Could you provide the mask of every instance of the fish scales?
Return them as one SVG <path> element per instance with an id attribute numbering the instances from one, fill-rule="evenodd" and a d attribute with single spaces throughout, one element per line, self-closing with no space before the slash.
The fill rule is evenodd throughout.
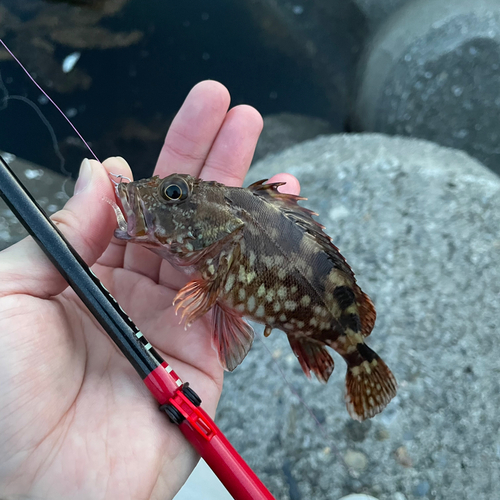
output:
<path id="1" fill-rule="evenodd" d="M 185 174 L 174 174 L 164 179 L 158 177 L 117 185 L 117 191 L 128 225 L 115 230 L 116 237 L 146 246 L 186 273 L 192 280 L 178 292 L 174 303 L 187 326 L 212 310 L 214 347 L 224 368 L 232 370 L 241 363 L 251 346 L 254 334 L 244 317 L 264 324 L 266 337 L 275 328 L 284 331 L 305 374 L 310 378 L 311 372 L 322 382 L 327 382 L 334 368 L 333 359 L 325 347 L 334 348 L 347 362 L 346 389 L 346 404 L 350 415 L 357 420 L 364 420 L 380 412 L 396 394 L 396 380 L 380 357 L 365 344 L 365 339 L 372 331 L 376 316 L 373 304 L 357 284 L 352 270 L 319 223 L 312 218 L 315 213 L 297 204 L 304 198 L 280 193 L 277 184 L 265 184 L 262 180 L 246 188 L 228 187 L 218 183 L 199 180 Z"/>
<path id="2" fill-rule="evenodd" d="M 266 202 L 248 191 L 235 190 L 227 196 L 234 204 L 236 213 L 245 222 L 242 238 L 245 243 L 244 248 L 240 255 L 239 266 L 243 267 L 243 273 L 238 269 L 238 277 L 231 291 L 223 297 L 232 305 L 243 310 L 248 317 L 270 326 L 290 331 L 290 335 L 313 337 L 316 329 L 310 322 L 315 317 L 318 324 L 328 322 L 328 327 L 334 327 L 337 335 L 342 331 L 337 319 L 338 308 L 332 294 L 326 296 L 329 272 L 332 268 L 332 262 L 310 235 L 292 219 L 286 217 L 278 206 Z M 250 258 L 253 254 L 253 262 L 250 266 Z M 250 284 L 245 278 L 249 275 Z M 240 293 L 241 289 L 245 290 L 245 294 Z"/>

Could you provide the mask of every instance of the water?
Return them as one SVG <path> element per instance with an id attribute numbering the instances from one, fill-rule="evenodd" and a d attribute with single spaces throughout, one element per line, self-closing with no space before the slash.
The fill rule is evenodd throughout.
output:
<path id="1" fill-rule="evenodd" d="M 130 0 L 115 15 L 99 18 L 97 25 L 110 34 L 140 32 L 142 37 L 138 42 L 117 48 L 92 48 L 95 38 L 89 23 L 76 22 L 75 36 L 67 43 L 53 42 L 54 32 L 66 24 L 70 26 L 76 12 L 98 17 L 100 12 L 63 4 L 48 4 L 40 0 L 7 0 L 3 5 L 22 21 L 15 29 L 8 30 L 4 38 L 24 64 L 72 120 L 101 159 L 115 155 L 124 156 L 132 166 L 137 178 L 151 174 L 168 125 L 193 85 L 204 79 L 214 79 L 226 84 L 232 96 L 232 105 L 244 103 L 254 106 L 264 115 L 286 111 L 327 118 L 338 132 L 343 128 L 341 116 L 332 113 L 323 92 L 312 78 L 307 64 L 268 45 L 260 27 L 256 24 L 243 3 L 220 0 L 213 2 L 198 0 L 187 2 L 149 2 L 146 9 L 140 0 Z M 0 148 L 47 167 L 59 171 L 60 163 L 54 152 L 48 131 L 32 109 L 19 101 L 10 101 L 0 116 Z M 37 103 L 54 128 L 67 168 L 73 175 L 77 172 L 81 159 L 89 154 L 55 110 L 41 98 L 39 93 L 13 61 L 5 60 L 0 63 L 2 79 L 9 94 L 25 96 Z M 88 89 L 70 88 L 76 71 L 85 72 L 89 79 Z M 76 51 L 82 53 L 73 70 L 67 74 L 63 73 L 62 64 L 65 58 Z M 41 19 L 50 15 L 57 16 L 60 22 L 49 28 Z M 40 46 L 50 45 L 54 52 L 41 50 L 33 52 L 34 38 Z M 87 79 L 84 75 L 76 79 L 77 85 Z M 59 90 L 61 86 L 69 87 L 69 91 Z M 76 40 L 85 47 L 75 47 Z"/>

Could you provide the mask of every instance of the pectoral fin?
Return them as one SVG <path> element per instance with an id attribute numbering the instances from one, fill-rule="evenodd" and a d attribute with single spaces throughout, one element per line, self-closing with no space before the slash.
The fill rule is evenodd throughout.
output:
<path id="1" fill-rule="evenodd" d="M 186 320 L 186 326 L 190 325 L 195 321 L 206 313 L 212 308 L 220 294 L 220 288 L 223 284 L 230 267 L 232 260 L 238 257 L 240 250 L 239 244 L 235 244 L 225 256 L 217 259 L 213 258 L 213 263 L 209 266 L 204 266 L 213 268 L 209 274 L 214 275 L 209 279 L 196 279 L 186 284 L 177 294 L 173 302 L 176 314 L 182 309 L 182 317 L 181 321 Z"/>
<path id="2" fill-rule="evenodd" d="M 198 279 L 187 283 L 177 294 L 173 302 L 176 314 L 182 309 L 181 322 L 184 321 L 187 328 L 191 324 L 210 310 L 217 298 L 217 294 L 214 288 L 214 282 Z"/>
<path id="3" fill-rule="evenodd" d="M 236 314 L 229 309 L 218 303 L 213 306 L 213 328 L 212 345 L 218 354 L 220 363 L 226 371 L 233 371 L 242 361 L 246 356 L 251 347 L 254 337 L 254 330 L 242 317 Z"/>

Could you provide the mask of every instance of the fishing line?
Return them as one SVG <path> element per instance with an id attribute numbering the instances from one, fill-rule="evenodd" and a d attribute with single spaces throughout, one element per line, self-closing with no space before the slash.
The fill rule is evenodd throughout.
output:
<path id="1" fill-rule="evenodd" d="M 5 49 L 21 68 L 40 91 L 52 104 L 59 112 L 65 119 L 90 152 L 97 161 L 101 163 L 99 159 L 89 145 L 85 140 L 76 127 L 61 109 L 54 101 L 36 81 L 31 75 L 28 71 L 19 60 L 7 46 L 0 37 L 0 42 Z"/>
<path id="2" fill-rule="evenodd" d="M 49 130 L 56 154 L 61 162 L 61 168 L 67 175 L 71 174 L 64 167 L 65 161 L 59 149 L 56 136 L 53 128 L 36 104 L 30 100 L 22 96 L 10 96 L 0 76 L 0 89 L 4 92 L 3 103 L 10 99 L 16 99 L 27 103 L 35 110 L 42 121 Z M 0 37 L 0 43 L 26 74 L 39 90 L 60 113 L 71 127 L 96 160 L 101 163 L 97 156 L 75 126 L 62 110 L 40 85 L 36 81 L 15 55 L 7 46 Z M 312 410 L 293 387 L 286 377 L 282 369 L 273 356 L 266 344 L 258 337 L 260 341 L 270 356 L 289 390 L 305 408 L 320 430 L 321 434 L 326 441 L 330 440 L 323 426 Z M 333 450 L 343 467 L 347 469 L 350 474 L 353 475 L 351 470 L 347 465 L 335 444 L 331 442 L 331 449 Z M 113 207 L 114 202 L 106 199 L 106 201 Z"/>
<path id="3" fill-rule="evenodd" d="M 260 336 L 256 334 L 256 336 L 268 353 L 284 381 L 290 391 L 304 407 L 315 422 L 319 429 L 322 436 L 326 442 L 330 442 L 330 448 L 332 449 L 342 465 L 352 477 L 354 475 L 350 467 L 348 467 L 337 446 L 330 439 L 324 427 L 311 409 L 288 380 L 283 370 L 277 360 L 273 356 L 269 348 Z"/>
<path id="4" fill-rule="evenodd" d="M 100 281 L 16 177 L 4 159 L 0 157 L 0 195 L 44 252 L 141 377 L 147 387 L 160 405 L 160 410 L 166 413 L 171 422 L 176 423 L 182 433 L 218 477 L 235 500 L 274 500 L 273 496 L 235 449 L 201 406 L 201 400 L 187 382 L 183 383 L 170 366 L 165 362 Z M 99 163 L 98 159 L 76 128 L 61 110 L 35 81 L 0 38 L 0 42 L 40 90 L 65 118 Z"/>

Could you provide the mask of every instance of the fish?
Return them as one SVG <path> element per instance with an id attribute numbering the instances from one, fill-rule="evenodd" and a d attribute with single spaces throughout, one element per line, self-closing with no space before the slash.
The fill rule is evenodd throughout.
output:
<path id="1" fill-rule="evenodd" d="M 353 271 L 325 231 L 325 227 L 312 217 L 318 215 L 297 203 L 307 198 L 279 192 L 278 188 L 285 183 L 266 183 L 266 179 L 253 183 L 248 188 L 231 187 L 178 173 L 162 178 L 158 176 L 131 182 L 116 183 L 116 195 L 124 214 L 117 214 L 119 227 L 115 230 L 115 238 L 145 246 L 185 273 L 190 281 L 178 291 L 173 303 L 186 327 L 210 312 L 212 316 L 212 344 L 224 369 L 232 371 L 243 361 L 253 343 L 254 331 L 245 318 L 265 325 L 264 334 L 266 338 L 274 328 L 284 331 L 305 375 L 311 379 L 311 372 L 321 383 L 326 383 L 334 370 L 334 360 L 326 348 L 333 348 L 347 363 L 345 400 L 348 413 L 355 420 L 362 421 L 381 412 L 396 394 L 397 382 L 387 365 L 365 342 L 374 328 L 376 313 L 373 303 L 357 284 Z"/>

